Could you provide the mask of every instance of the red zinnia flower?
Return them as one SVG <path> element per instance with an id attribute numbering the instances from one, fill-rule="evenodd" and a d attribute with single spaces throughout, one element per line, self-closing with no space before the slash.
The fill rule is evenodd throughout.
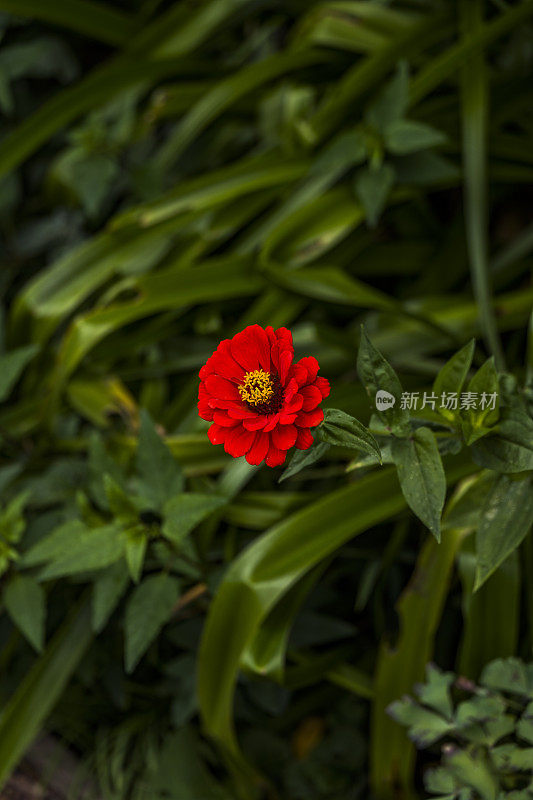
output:
<path id="1" fill-rule="evenodd" d="M 198 408 L 200 417 L 213 423 L 207 433 L 212 444 L 224 444 L 225 451 L 234 457 L 245 456 L 248 463 L 256 465 L 264 460 L 270 468 L 283 464 L 288 450 L 294 446 L 302 450 L 308 449 L 314 442 L 310 429 L 323 421 L 324 413 L 318 406 L 329 393 L 330 388 L 327 379 L 317 376 L 319 366 L 315 357 L 306 357 L 293 364 L 292 332 L 285 328 L 274 330 L 270 325 L 265 329 L 256 324 L 246 328 L 231 339 L 224 339 L 200 371 L 200 380 Z"/>

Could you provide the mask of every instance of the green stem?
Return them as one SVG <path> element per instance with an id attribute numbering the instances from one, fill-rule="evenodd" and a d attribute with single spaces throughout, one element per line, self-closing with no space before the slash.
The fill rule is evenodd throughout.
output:
<path id="1" fill-rule="evenodd" d="M 489 351 L 494 355 L 497 369 L 505 369 L 504 357 L 493 308 L 488 259 L 488 213 L 487 198 L 488 192 L 487 159 L 488 84 L 483 52 L 479 50 L 465 61 L 461 70 L 462 137 L 464 172 L 464 207 L 467 243 L 474 294 L 479 310 L 482 332 Z M 482 25 L 482 0 L 461 0 L 459 7 L 461 32 L 464 41 L 468 41 L 477 34 Z"/>

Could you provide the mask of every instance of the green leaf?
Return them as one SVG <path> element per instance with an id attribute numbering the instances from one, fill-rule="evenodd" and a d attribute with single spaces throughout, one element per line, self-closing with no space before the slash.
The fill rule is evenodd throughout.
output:
<path id="1" fill-rule="evenodd" d="M 497 656 L 507 656 L 515 653 L 519 642 L 521 605 L 521 570 L 517 551 L 513 552 L 487 580 L 479 590 L 474 593 L 474 586 L 477 562 L 474 550 L 474 535 L 466 537 L 458 562 L 458 566 L 462 584 L 462 607 L 464 623 L 459 653 L 458 667 L 462 675 L 475 680 L 485 665 Z"/>
<path id="2" fill-rule="evenodd" d="M 131 578 L 135 583 L 139 582 L 142 572 L 148 541 L 148 534 L 144 526 L 138 525 L 125 531 L 126 539 L 126 547 L 125 556 Z"/>
<path id="3" fill-rule="evenodd" d="M 406 114 L 409 98 L 409 78 L 408 65 L 406 61 L 401 61 L 394 77 L 379 94 L 377 99 L 370 105 L 365 115 L 367 122 L 374 126 L 378 131 L 385 132 L 391 124 L 399 121 Z"/>
<path id="4" fill-rule="evenodd" d="M 533 684 L 529 683 L 527 672 L 523 662 L 519 659 L 514 657 L 503 659 L 496 659 L 485 666 L 481 674 L 480 683 L 490 689 L 533 697 Z"/>
<path id="5" fill-rule="evenodd" d="M 393 646 L 384 636 L 379 650 L 374 683 L 375 699 L 372 710 L 370 761 L 371 778 L 377 795 L 387 796 L 387 789 L 393 782 L 406 790 L 413 785 L 416 755 L 405 735 L 405 731 L 391 721 L 386 712 L 387 706 L 407 692 L 411 691 L 414 683 L 423 679 L 427 663 L 432 658 L 438 629 L 452 577 L 455 559 L 464 535 L 460 530 L 446 530 L 440 544 L 432 537 L 427 538 L 419 554 L 409 583 L 402 592 L 396 607 L 399 620 L 399 636 Z"/>
<path id="6" fill-rule="evenodd" d="M 528 704 L 521 717 L 517 726 L 517 735 L 522 739 L 533 745 L 533 701 Z M 529 693 L 529 697 L 533 696 L 533 685 Z"/>
<path id="7" fill-rule="evenodd" d="M 420 748 L 425 748 L 436 742 L 453 728 L 453 724 L 438 714 L 419 705 L 411 698 L 407 697 L 402 700 L 392 703 L 388 709 L 388 713 L 398 722 L 409 728 L 408 737 Z"/>
<path id="8" fill-rule="evenodd" d="M 76 536 L 71 538 L 68 550 L 55 555 L 48 565 L 44 567 L 40 574 L 41 581 L 98 569 L 109 566 L 124 555 L 126 542 L 122 528 L 112 524 L 95 529 L 85 529 Z"/>
<path id="9" fill-rule="evenodd" d="M 3 594 L 3 600 L 7 611 L 15 624 L 38 652 L 42 650 L 44 642 L 45 628 L 46 599 L 44 591 L 34 578 L 23 575 L 15 575 L 9 581 L 5 587 Z"/>
<path id="10" fill-rule="evenodd" d="M 491 277 L 489 273 L 489 218 L 488 201 L 489 193 L 488 172 L 489 156 L 488 152 L 489 130 L 489 72 L 484 48 L 479 48 L 467 58 L 462 59 L 460 75 L 461 122 L 463 163 L 464 213 L 469 263 L 474 294 L 479 311 L 481 327 L 486 341 L 500 371 L 504 366 L 504 357 L 492 298 Z M 458 4 L 460 30 L 462 42 L 469 44 L 482 29 L 485 13 L 484 0 L 461 0 Z"/>
<path id="11" fill-rule="evenodd" d="M 410 433 L 409 415 L 407 410 L 401 408 L 400 401 L 402 390 L 400 382 L 395 372 L 380 352 L 374 346 L 367 335 L 363 327 L 357 360 L 357 371 L 360 379 L 364 385 L 367 393 L 380 418 L 388 429 L 395 435 L 405 436 Z"/>
<path id="12" fill-rule="evenodd" d="M 38 0 L 0 0 L 0 10 L 20 16 L 43 20 L 81 33 L 112 45 L 126 44 L 135 30 L 135 22 L 130 16 L 101 2 L 93 2 L 89 0 L 56 0 L 52 3 L 42 3 Z"/>
<path id="13" fill-rule="evenodd" d="M 386 146 L 389 151 L 396 155 L 404 155 L 437 146 L 446 142 L 446 136 L 439 131 L 424 123 L 411 120 L 402 119 L 390 123 L 385 130 L 384 135 Z"/>
<path id="14" fill-rule="evenodd" d="M 125 668 L 127 673 L 131 673 L 170 616 L 179 596 L 179 581 L 170 575 L 160 574 L 145 578 L 133 591 L 126 604 L 125 617 Z"/>
<path id="15" fill-rule="evenodd" d="M 339 268 L 331 266 L 309 266 L 291 270 L 270 265 L 265 270 L 266 276 L 270 278 L 278 285 L 290 291 L 325 302 L 340 303 L 344 305 L 382 310 L 398 309 L 396 302 L 383 293 L 356 279 Z"/>
<path id="16" fill-rule="evenodd" d="M 180 467 L 176 460 L 157 431 L 147 411 L 143 409 L 140 413 L 141 422 L 137 455 L 137 469 L 141 482 L 140 492 L 151 508 L 160 510 L 166 501 L 183 491 L 184 481 Z"/>
<path id="17" fill-rule="evenodd" d="M 111 614 L 128 587 L 130 578 L 126 562 L 122 559 L 100 571 L 93 585 L 92 596 L 92 627 L 95 633 L 99 633 L 105 626 Z"/>
<path id="18" fill-rule="evenodd" d="M 81 520 L 73 519 L 65 522 L 53 530 L 22 555 L 19 564 L 22 567 L 31 567 L 49 561 L 60 559 L 64 554 L 70 550 L 74 542 L 81 536 L 87 533 L 88 528 Z"/>
<path id="19" fill-rule="evenodd" d="M 499 418 L 499 383 L 493 356 L 482 365 L 469 382 L 465 396 L 471 398 L 473 406 L 463 412 L 463 431 L 466 443 L 470 445 L 486 434 Z"/>
<path id="20" fill-rule="evenodd" d="M 437 712 L 449 720 L 453 718 L 453 707 L 450 695 L 450 688 L 454 682 L 455 678 L 454 674 L 450 672 L 443 672 L 432 664 L 428 664 L 426 668 L 426 682 L 415 687 L 415 691 L 421 702 Z"/>
<path id="21" fill-rule="evenodd" d="M 109 454 L 106 449 L 102 436 L 94 430 L 89 441 L 89 470 L 90 478 L 89 485 L 91 494 L 101 508 L 105 509 L 109 509 L 109 502 L 105 484 L 105 479 L 108 475 L 113 481 L 124 489 L 125 481 L 124 476 L 120 467 Z"/>
<path id="22" fill-rule="evenodd" d="M 135 504 L 130 498 L 126 491 L 108 474 L 104 474 L 103 479 L 103 483 L 108 502 L 108 506 L 117 521 L 123 523 L 134 523 L 138 521 L 139 512 Z"/>
<path id="23" fill-rule="evenodd" d="M 365 210 L 367 222 L 371 227 L 375 227 L 381 214 L 386 207 L 386 203 L 395 180 L 395 171 L 392 165 L 384 163 L 379 166 L 371 166 L 358 170 L 355 180 L 355 188 L 356 194 Z"/>
<path id="24" fill-rule="evenodd" d="M 424 773 L 424 785 L 427 791 L 433 794 L 450 794 L 451 797 L 454 797 L 456 788 L 455 782 L 451 774 L 443 767 L 427 768 Z"/>
<path id="25" fill-rule="evenodd" d="M 317 435 L 320 440 L 329 444 L 353 448 L 377 457 L 381 464 L 381 453 L 380 448 L 375 438 L 361 422 L 340 410 L 328 408 L 324 413 L 324 420 L 317 430 Z"/>
<path id="26" fill-rule="evenodd" d="M 434 434 L 427 428 L 419 428 L 407 439 L 393 439 L 392 444 L 392 453 L 397 469 L 401 487 L 408 504 L 413 511 L 431 531 L 439 542 L 440 538 L 440 521 L 446 493 L 446 478 Z"/>
<path id="27" fill-rule="evenodd" d="M 165 739 L 159 758 L 157 772 L 153 779 L 153 787 L 158 797 L 174 798 L 182 800 L 233 800 L 234 794 L 229 792 L 219 780 L 214 777 L 207 764 L 202 757 L 203 748 L 192 726 L 187 726 L 180 730 L 169 734 Z"/>
<path id="28" fill-rule="evenodd" d="M 20 683 L 4 708 L 0 717 L 0 788 L 4 785 L 16 765 L 41 730 L 49 714 L 64 691 L 67 684 L 83 657 L 92 639 L 92 633 L 90 623 L 88 598 L 83 598 L 81 602 L 73 609 L 56 633 L 46 649 Z"/>
<path id="29" fill-rule="evenodd" d="M 18 543 L 25 529 L 26 525 L 24 517 L 24 508 L 29 500 L 31 493 L 30 491 L 23 491 L 14 497 L 0 512 L 0 534 L 7 542 L 14 543 Z"/>
<path id="30" fill-rule="evenodd" d="M 30 344 L 0 355 L 0 403 L 6 400 L 27 364 L 32 360 L 40 348 L 34 344 Z"/>
<path id="31" fill-rule="evenodd" d="M 502 407 L 500 414 L 500 420 L 493 430 L 494 432 L 474 443 L 471 450 L 474 461 L 479 465 L 498 472 L 507 473 L 521 472 L 533 469 L 533 420 L 521 407 Z"/>
<path id="32" fill-rule="evenodd" d="M 440 369 L 435 379 L 433 386 L 433 391 L 439 399 L 439 413 L 444 417 L 452 421 L 457 418 L 460 405 L 460 396 L 462 389 L 470 368 L 475 348 L 475 340 L 471 339 L 469 343 L 451 357 L 447 363 Z M 457 395 L 457 409 L 449 408 L 444 407 L 451 395 L 452 402 Z"/>
<path id="33" fill-rule="evenodd" d="M 120 174 L 120 169 L 118 164 L 112 157 L 97 153 L 88 153 L 81 147 L 75 147 L 64 153 L 53 165 L 53 177 L 66 187 L 78 199 L 86 213 L 90 217 L 96 217 L 99 213 L 106 198 L 110 193 Z"/>
<path id="34" fill-rule="evenodd" d="M 312 446 L 307 450 L 301 450 L 295 449 L 292 454 L 285 469 L 278 480 L 279 483 L 297 474 L 304 469 L 320 460 L 330 448 L 330 445 L 324 442 L 318 442 L 315 440 Z"/>
<path id="35" fill-rule="evenodd" d="M 454 777 L 460 786 L 468 786 L 475 790 L 483 800 L 497 800 L 498 796 L 498 787 L 495 776 L 490 767 L 486 762 L 483 754 L 474 755 L 462 750 L 454 749 L 445 756 L 445 762 L 451 771 Z"/>
<path id="36" fill-rule="evenodd" d="M 330 142 L 320 153 L 314 161 L 308 175 L 325 174 L 340 170 L 341 165 L 344 170 L 357 165 L 363 162 L 366 156 L 366 149 L 365 138 L 361 131 L 357 129 L 341 133 Z"/>
<path id="37" fill-rule="evenodd" d="M 531 774 L 531 765 L 533 762 L 533 747 L 523 748 L 511 743 L 507 743 L 493 748 L 492 754 L 497 769 L 505 773 L 516 771 L 523 772 L 527 774 Z M 531 792 L 517 790 L 517 791 L 506 794 L 506 798 L 514 798 L 514 800 L 528 800 L 531 796 Z"/>
<path id="38" fill-rule="evenodd" d="M 492 486 L 480 512 L 480 519 L 476 535 L 476 543 L 477 565 L 474 591 L 478 589 L 509 555 L 514 550 L 519 546 L 533 524 L 533 479 L 529 476 L 519 479 L 514 479 L 506 475 L 499 475 Z"/>
<path id="39" fill-rule="evenodd" d="M 166 503 L 164 509 L 164 521 L 162 529 L 162 534 L 173 543 L 178 544 L 203 520 L 227 503 L 227 498 L 214 495 L 195 493 L 177 495 Z"/>

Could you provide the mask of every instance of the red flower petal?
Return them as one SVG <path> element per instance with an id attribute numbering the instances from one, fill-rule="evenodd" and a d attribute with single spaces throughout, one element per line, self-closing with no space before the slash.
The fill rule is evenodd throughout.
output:
<path id="1" fill-rule="evenodd" d="M 231 352 L 235 360 L 247 371 L 251 371 L 259 369 L 269 372 L 271 368 L 270 351 L 270 345 L 268 337 L 265 331 L 258 325 L 247 326 L 242 332 L 235 335 L 231 341 Z"/>
<path id="2" fill-rule="evenodd" d="M 317 375 L 319 369 L 319 365 L 317 359 L 311 356 L 309 357 L 304 357 L 299 360 L 298 364 L 306 369 L 308 374 L 308 378 L 307 383 L 313 383 Z"/>
<path id="3" fill-rule="evenodd" d="M 267 421 L 264 428 L 264 432 L 269 432 L 273 430 L 279 422 L 280 416 L 279 411 L 278 413 L 265 416 Z"/>
<path id="4" fill-rule="evenodd" d="M 289 414 L 282 412 L 279 417 L 278 421 L 280 425 L 289 425 L 294 423 L 297 417 L 297 413 L 291 413 Z"/>
<path id="5" fill-rule="evenodd" d="M 288 450 L 295 444 L 297 437 L 297 430 L 295 425 L 280 425 L 272 430 L 272 442 L 279 450 Z"/>
<path id="6" fill-rule="evenodd" d="M 257 430 L 264 429 L 268 418 L 266 416 L 256 415 L 254 418 L 246 419 L 243 422 L 244 427 L 248 430 L 256 431 Z"/>
<path id="7" fill-rule="evenodd" d="M 286 456 L 286 451 L 280 450 L 271 444 L 269 448 L 265 461 L 268 467 L 274 467 L 279 466 L 284 463 Z"/>
<path id="8" fill-rule="evenodd" d="M 231 400 L 235 402 L 240 402 L 240 396 L 235 386 L 229 381 L 217 375 L 211 374 L 206 378 L 205 383 L 206 388 L 213 398 L 224 400 Z"/>
<path id="9" fill-rule="evenodd" d="M 213 445 L 223 444 L 224 443 L 229 429 L 227 429 L 213 422 L 208 431 L 208 435 L 209 439 Z"/>
<path id="10" fill-rule="evenodd" d="M 314 383 L 314 387 L 318 388 L 321 393 L 323 399 L 329 395 L 330 391 L 330 386 L 329 381 L 325 378 L 321 377 L 317 377 Z"/>
<path id="11" fill-rule="evenodd" d="M 231 351 L 231 340 L 227 339 L 222 341 L 219 345 L 215 354 L 211 357 L 213 370 L 217 374 L 228 379 L 239 383 L 243 380 L 245 372 L 241 365 L 233 358 Z"/>
<path id="12" fill-rule="evenodd" d="M 306 450 L 310 448 L 314 440 L 312 434 L 308 428 L 299 428 L 297 437 L 295 445 L 298 449 L 302 450 Z"/>
<path id="13" fill-rule="evenodd" d="M 198 400 L 198 412 L 200 417 L 205 420 L 209 421 L 213 421 L 213 411 L 210 407 L 207 401 L 203 400 Z"/>
<path id="14" fill-rule="evenodd" d="M 219 411 L 215 411 L 213 414 L 213 418 L 214 422 L 223 427 L 229 428 L 240 424 L 239 420 L 236 420 L 229 417 L 223 412 Z"/>
<path id="15" fill-rule="evenodd" d="M 322 395 L 319 389 L 313 385 L 309 385 L 301 388 L 300 393 L 303 397 L 302 411 L 310 411 L 317 407 L 322 400 Z"/>
<path id="16" fill-rule="evenodd" d="M 224 444 L 225 451 L 230 455 L 234 457 L 241 457 L 249 450 L 253 443 L 256 435 L 255 432 L 246 430 L 240 426 L 236 428 L 227 429 L 227 433 L 226 440 Z"/>
<path id="17" fill-rule="evenodd" d="M 269 435 L 262 432 L 257 432 L 254 441 L 246 455 L 246 459 L 249 464 L 254 465 L 259 465 L 265 458 L 270 446 L 270 439 Z"/>
<path id="18" fill-rule="evenodd" d="M 323 421 L 324 415 L 322 408 L 317 408 L 312 411 L 308 412 L 300 412 L 296 419 L 296 424 L 300 427 L 314 427 L 319 424 Z"/>

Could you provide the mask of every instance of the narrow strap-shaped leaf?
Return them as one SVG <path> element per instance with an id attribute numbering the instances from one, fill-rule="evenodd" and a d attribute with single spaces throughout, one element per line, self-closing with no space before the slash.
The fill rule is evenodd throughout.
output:
<path id="1" fill-rule="evenodd" d="M 486 72 L 484 55 L 481 50 L 463 61 L 461 76 L 462 132 L 466 233 L 473 288 L 478 305 L 484 338 L 495 359 L 498 369 L 504 369 L 504 358 L 493 308 L 488 263 L 488 222 L 487 137 L 488 115 L 488 80 Z M 460 4 L 460 18 L 463 37 L 468 41 L 479 29 L 482 23 L 483 0 L 463 0 Z"/>
<path id="2" fill-rule="evenodd" d="M 464 622 L 458 657 L 457 670 L 463 675 L 473 680 L 477 680 L 484 665 L 497 657 L 505 657 L 515 655 L 518 640 L 520 609 L 520 573 L 518 555 L 516 551 L 494 572 L 484 585 L 474 593 L 474 583 L 476 568 L 476 558 L 474 552 L 474 538 L 472 534 L 464 541 L 458 560 L 458 569 L 462 584 L 462 609 Z"/>
<path id="3" fill-rule="evenodd" d="M 436 633 L 449 585 L 454 559 L 465 532 L 453 530 L 445 530 L 441 544 L 429 537 L 420 553 L 410 582 L 403 592 L 397 604 L 397 609 L 400 619 L 400 635 L 394 647 L 384 639 L 381 644 L 375 676 L 375 699 L 372 709 L 371 738 L 371 780 L 376 797 L 392 797 L 395 792 L 401 792 L 401 797 L 414 797 L 413 780 L 414 776 L 415 750 L 404 731 L 387 713 L 387 706 L 411 690 L 414 684 L 423 679 L 426 664 L 431 658 Z"/>
<path id="4" fill-rule="evenodd" d="M 53 708 L 92 640 L 89 597 L 87 594 L 72 611 L 55 635 L 46 649 L 38 659 L 22 681 L 8 703 L 0 713 L 0 789 L 4 784 L 11 772 L 38 733 L 50 712 Z"/>
<path id="5" fill-rule="evenodd" d="M 206 730 L 233 760 L 240 758 L 232 720 L 233 693 L 243 652 L 252 642 L 262 621 L 272 608 L 299 579 L 350 538 L 405 508 L 405 503 L 393 469 L 381 469 L 355 483 L 334 492 L 289 517 L 268 531 L 243 552 L 232 564 L 221 583 L 207 619 L 199 655 L 198 684 L 200 707 Z M 449 461 L 448 480 L 453 481 L 470 472 L 472 468 L 463 455 Z"/>
<path id="6" fill-rule="evenodd" d="M 111 45 L 122 45 L 126 43 L 136 30 L 136 25 L 132 17 L 107 4 L 90 0 L 54 0 L 50 2 L 44 2 L 40 0 L 0 0 L 0 10 L 18 16 L 41 20 L 65 27 Z"/>

